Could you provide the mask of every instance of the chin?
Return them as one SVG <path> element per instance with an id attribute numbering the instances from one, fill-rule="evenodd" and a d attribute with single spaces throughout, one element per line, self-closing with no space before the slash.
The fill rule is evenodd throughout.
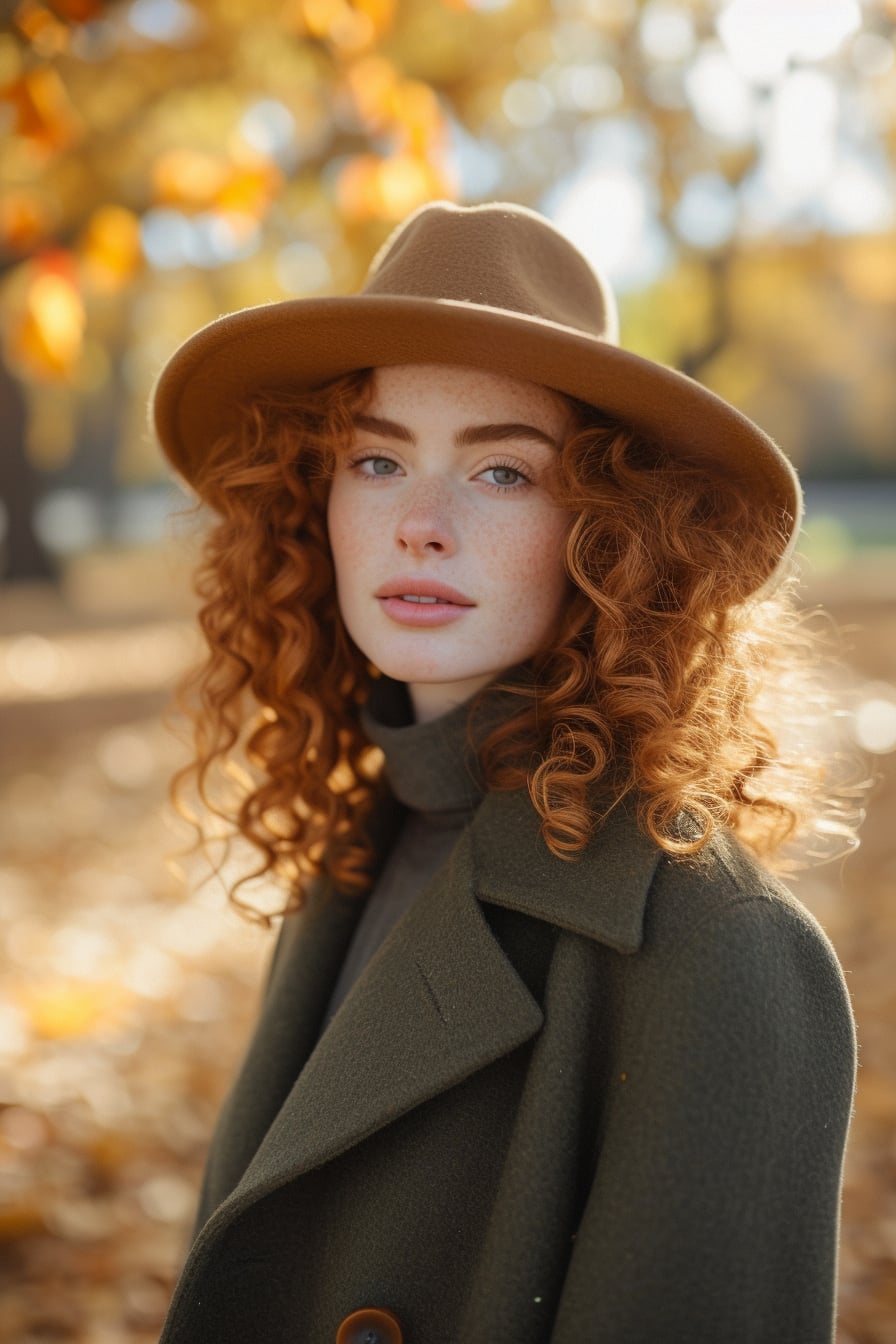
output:
<path id="1" fill-rule="evenodd" d="M 385 675 L 395 680 L 411 684 L 428 685 L 448 685 L 496 676 L 507 663 L 484 660 L 454 661 L 450 659 L 416 656 L 406 651 L 380 651 L 378 657 L 375 651 L 368 655 L 370 661 Z"/>
<path id="2" fill-rule="evenodd" d="M 447 685 L 493 675 L 489 669 L 478 665 L 463 667 L 444 666 L 434 670 L 430 663 L 416 665 L 412 659 L 395 659 L 383 661 L 372 660 L 381 672 L 396 680 L 421 685 Z"/>

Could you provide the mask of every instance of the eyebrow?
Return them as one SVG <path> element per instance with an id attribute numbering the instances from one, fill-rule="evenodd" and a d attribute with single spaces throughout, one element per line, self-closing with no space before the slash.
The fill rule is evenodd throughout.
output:
<path id="1" fill-rule="evenodd" d="M 459 449 L 479 444 L 512 440 L 527 439 L 545 444 L 554 449 L 559 449 L 558 443 L 545 432 L 531 425 L 514 423 L 494 423 L 468 426 L 454 435 L 455 444 Z M 397 441 L 414 445 L 417 441 L 416 437 L 408 427 L 387 419 L 358 413 L 353 419 L 356 427 Z"/>

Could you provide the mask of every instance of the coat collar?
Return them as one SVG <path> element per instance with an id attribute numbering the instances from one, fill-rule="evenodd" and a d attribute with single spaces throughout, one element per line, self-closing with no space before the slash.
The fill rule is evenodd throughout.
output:
<path id="1" fill-rule="evenodd" d="M 524 790 L 486 795 L 470 827 L 473 849 L 474 885 L 477 898 L 520 911 L 597 940 L 622 953 L 634 953 L 641 947 L 646 896 L 659 858 L 659 850 L 638 828 L 633 811 L 624 802 L 615 806 L 584 850 L 567 860 L 559 859 L 549 850 L 541 834 L 541 821 Z"/>
<path id="2" fill-rule="evenodd" d="M 363 902 L 337 894 L 322 904 L 319 898 L 283 930 L 253 1046 L 228 1100 L 230 1116 L 274 1115 L 235 1187 L 208 1219 L 194 1246 L 200 1257 L 221 1230 L 264 1195 L 336 1157 L 391 1122 L 520 1046 L 542 1029 L 544 1013 L 505 954 L 484 915 L 481 901 L 508 907 L 630 953 L 640 947 L 647 894 L 658 852 L 641 836 L 628 813 L 617 807 L 578 860 L 566 861 L 552 855 L 540 836 L 540 820 L 524 791 L 488 794 L 444 865 L 378 949 L 314 1048 L 307 1025 L 320 1020 L 347 941 L 359 917 Z M 381 810 L 375 826 L 381 836 L 391 833 L 395 821 Z M 307 1043 L 296 1052 L 295 1036 L 304 1029 Z"/>

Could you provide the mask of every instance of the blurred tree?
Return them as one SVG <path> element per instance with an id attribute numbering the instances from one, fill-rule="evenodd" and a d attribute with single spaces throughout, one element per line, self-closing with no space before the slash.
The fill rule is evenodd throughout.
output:
<path id="1" fill-rule="evenodd" d="M 808 467 L 840 472 L 892 470 L 894 261 L 892 163 L 896 140 L 895 5 L 839 0 L 645 0 L 196 0 L 22 0 L 7 6 L 0 41 L 0 321 L 7 364 L 24 389 L 28 413 L 24 456 L 42 480 L 88 480 L 90 454 L 104 457 L 120 485 L 161 479 L 161 463 L 143 422 L 147 391 L 170 350 L 202 322 L 245 303 L 353 289 L 387 230 L 417 204 L 439 196 L 468 201 L 503 196 L 546 209 L 610 275 L 621 295 L 626 342 L 648 356 L 679 364 L 754 414 Z M 830 379 L 824 407 L 816 392 L 819 378 Z"/>
<path id="2" fill-rule="evenodd" d="M 0 453 L 0 501 L 3 511 L 0 532 L 0 572 L 11 580 L 56 579 L 56 568 L 50 555 L 34 533 L 33 518 L 40 485 L 24 451 L 26 408 L 22 390 L 10 373 L 0 363 L 0 424 L 3 428 L 2 449 Z"/>

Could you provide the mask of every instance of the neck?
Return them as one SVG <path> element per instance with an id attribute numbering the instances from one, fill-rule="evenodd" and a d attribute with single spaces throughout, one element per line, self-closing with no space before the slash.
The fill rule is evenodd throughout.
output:
<path id="1" fill-rule="evenodd" d="M 416 723 L 428 722 L 440 717 L 470 699 L 477 692 L 494 679 L 497 674 L 493 672 L 483 675 L 449 683 L 408 683 L 408 691 Z"/>

